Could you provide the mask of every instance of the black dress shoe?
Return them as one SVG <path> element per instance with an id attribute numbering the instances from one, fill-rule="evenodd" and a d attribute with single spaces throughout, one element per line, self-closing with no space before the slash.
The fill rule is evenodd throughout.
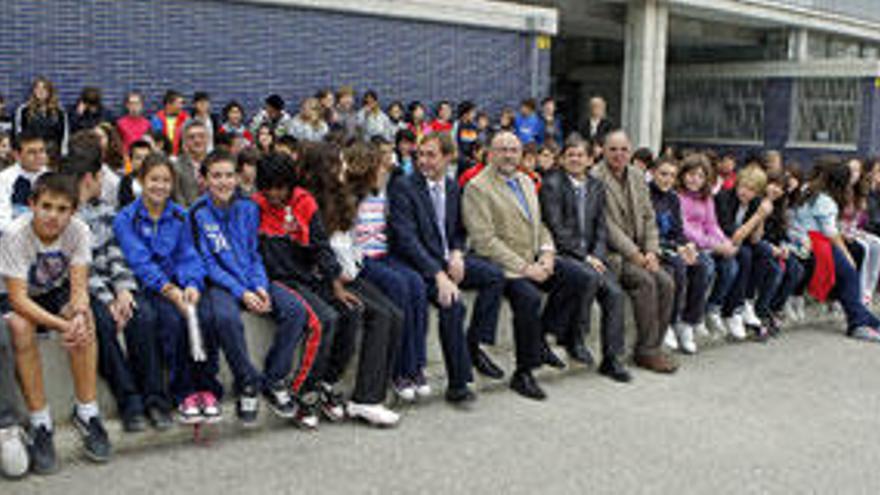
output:
<path id="1" fill-rule="evenodd" d="M 589 367 L 594 365 L 595 361 L 593 355 L 583 343 L 580 342 L 566 346 L 566 351 L 571 359 L 584 365 Z"/>
<path id="2" fill-rule="evenodd" d="M 546 341 L 543 345 L 542 354 L 542 363 L 554 368 L 559 369 L 564 369 L 566 366 L 565 362 L 560 359 L 550 348 Z"/>
<path id="3" fill-rule="evenodd" d="M 540 387 L 531 372 L 527 370 L 519 370 L 514 373 L 510 383 L 510 388 L 519 394 L 527 398 L 538 400 L 542 400 L 546 399 L 546 394 Z"/>
<path id="4" fill-rule="evenodd" d="M 138 413 L 131 413 L 123 415 L 121 419 L 124 431 L 130 433 L 141 432 L 147 429 L 147 419 L 142 413 L 136 412 Z"/>
<path id="5" fill-rule="evenodd" d="M 481 374 L 490 378 L 498 380 L 502 379 L 504 376 L 504 371 L 492 361 L 488 354 L 477 346 L 470 348 L 471 359 L 473 367 Z"/>
<path id="6" fill-rule="evenodd" d="M 598 371 L 602 375 L 607 376 L 613 380 L 624 383 L 632 381 L 632 376 L 620 361 L 615 357 L 609 357 L 604 359 L 603 360 Z"/>
<path id="7" fill-rule="evenodd" d="M 453 405 L 462 406 L 472 403 L 476 400 L 476 394 L 467 387 L 463 387 L 461 388 L 451 388 L 446 390 L 445 397 L 446 401 Z"/>

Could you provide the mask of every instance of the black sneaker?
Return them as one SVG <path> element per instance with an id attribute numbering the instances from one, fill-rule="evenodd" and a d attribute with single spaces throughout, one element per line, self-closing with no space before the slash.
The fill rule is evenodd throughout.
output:
<path id="1" fill-rule="evenodd" d="M 124 432 L 135 433 L 144 431 L 147 426 L 147 420 L 143 413 L 137 412 L 135 413 L 129 413 L 122 416 L 121 420 Z"/>
<path id="2" fill-rule="evenodd" d="M 290 419 L 293 425 L 300 429 L 309 430 L 317 430 L 319 423 L 319 419 L 315 409 L 320 408 L 319 404 L 305 401 L 297 398 L 294 402 L 293 411 L 293 417 Z"/>
<path id="3" fill-rule="evenodd" d="M 289 388 L 285 382 L 280 382 L 264 390 L 263 395 L 270 410 L 277 416 L 284 419 L 293 419 L 296 413 L 296 405 Z"/>
<path id="4" fill-rule="evenodd" d="M 110 460 L 112 452 L 112 447 L 107 434 L 100 417 L 96 416 L 90 419 L 88 423 L 83 422 L 74 409 L 72 416 L 72 423 L 82 438 L 83 442 L 85 456 L 90 460 L 97 463 L 104 463 Z"/>
<path id="5" fill-rule="evenodd" d="M 152 405 L 147 408 L 147 417 L 152 427 L 159 431 L 165 431 L 170 429 L 174 425 L 174 421 L 170 411 L 167 407 L 156 405 Z"/>
<path id="6" fill-rule="evenodd" d="M 58 466 L 53 437 L 53 431 L 44 426 L 41 426 L 31 429 L 28 449 L 31 462 L 31 471 L 36 474 L 43 475 L 52 474 L 58 470 Z"/>
<path id="7" fill-rule="evenodd" d="M 259 399 L 256 390 L 253 386 L 246 386 L 238 399 L 236 406 L 236 414 L 243 427 L 252 427 L 256 425 L 259 409 Z"/>
<path id="8" fill-rule="evenodd" d="M 321 414 L 327 419 L 332 422 L 339 422 L 345 419 L 345 411 L 343 397 L 333 389 L 332 385 L 322 381 L 318 385 L 318 397 Z"/>

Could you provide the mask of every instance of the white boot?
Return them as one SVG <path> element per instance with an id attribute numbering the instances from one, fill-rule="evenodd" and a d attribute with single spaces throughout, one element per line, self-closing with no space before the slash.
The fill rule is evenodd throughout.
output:
<path id="1" fill-rule="evenodd" d="M 674 330 L 671 326 L 666 331 L 664 339 L 664 343 L 669 349 L 674 350 L 678 350 L 679 344 Z"/>
<path id="2" fill-rule="evenodd" d="M 731 337 L 738 341 L 746 340 L 747 335 L 742 316 L 739 314 L 735 314 L 729 318 L 725 318 L 725 324 Z"/>
<path id="3" fill-rule="evenodd" d="M 742 308 L 742 318 L 743 322 L 746 326 L 755 327 L 759 327 L 762 325 L 761 321 L 757 316 L 754 310 L 754 304 L 750 301 L 746 300 Z"/>
<path id="4" fill-rule="evenodd" d="M 695 337 L 708 338 L 712 335 L 710 333 L 705 323 L 701 321 L 698 324 L 694 325 L 694 333 Z"/>
<path id="5" fill-rule="evenodd" d="M 697 347 L 694 338 L 694 327 L 690 324 L 681 322 L 675 325 L 675 329 L 680 349 L 687 354 L 695 354 L 697 351 Z"/>
<path id="6" fill-rule="evenodd" d="M 727 328 L 721 315 L 719 310 L 710 310 L 706 315 L 706 324 L 709 330 L 719 337 L 724 337 L 727 333 Z"/>
<path id="7" fill-rule="evenodd" d="M 791 298 L 791 300 L 794 310 L 796 320 L 794 321 L 801 322 L 806 319 L 805 308 L 805 296 L 796 296 Z"/>

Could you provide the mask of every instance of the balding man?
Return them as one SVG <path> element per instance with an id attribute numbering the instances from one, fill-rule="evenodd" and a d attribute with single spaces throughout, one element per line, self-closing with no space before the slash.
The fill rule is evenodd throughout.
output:
<path id="1" fill-rule="evenodd" d="M 605 101 L 602 97 L 596 96 L 589 100 L 589 110 L 590 116 L 585 126 L 581 131 L 581 135 L 590 141 L 599 143 L 603 143 L 607 134 L 613 130 L 613 124 L 607 117 L 607 105 Z"/>
<path id="2" fill-rule="evenodd" d="M 661 351 L 663 336 L 672 316 L 674 292 L 674 281 L 662 268 L 659 261 L 659 236 L 649 192 L 643 171 L 631 163 L 631 142 L 624 131 L 613 131 L 606 136 L 603 153 L 604 159 L 594 170 L 595 176 L 604 182 L 606 187 L 606 216 L 608 232 L 608 243 L 612 252 L 609 256 L 609 264 L 618 275 L 621 286 L 631 295 L 638 333 L 634 356 L 635 365 L 660 373 L 673 373 L 677 368 L 677 363 Z"/>
<path id="3" fill-rule="evenodd" d="M 547 397 L 533 377 L 532 370 L 544 364 L 562 368 L 565 364 L 551 352 L 542 335 L 550 331 L 571 335 L 577 327 L 588 281 L 583 271 L 573 266 L 570 260 L 555 258 L 555 249 L 550 232 L 543 224 L 537 193 L 530 178 L 517 170 L 522 158 L 522 144 L 512 132 L 500 132 L 492 139 L 488 157 L 489 166 L 468 184 L 464 194 L 462 212 L 464 222 L 475 253 L 497 263 L 505 272 L 505 295 L 509 300 L 514 313 L 513 322 L 517 367 L 510 384 L 512 389 L 528 398 L 541 399 Z M 549 297 L 541 314 L 542 292 L 549 292 Z"/>

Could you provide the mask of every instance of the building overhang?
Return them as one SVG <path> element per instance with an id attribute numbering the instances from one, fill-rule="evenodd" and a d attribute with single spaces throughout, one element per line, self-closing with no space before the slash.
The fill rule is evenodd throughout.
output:
<path id="1" fill-rule="evenodd" d="M 366 15 L 498 29 L 552 35 L 556 35 L 558 31 L 558 11 L 554 8 L 532 6 L 508 2 L 488 0 L 232 0 L 246 3 L 274 5 L 341 12 Z"/>
<path id="2" fill-rule="evenodd" d="M 672 13 L 684 15 L 693 15 L 695 10 L 710 13 L 720 13 L 735 18 L 788 27 L 793 27 L 826 32 L 867 40 L 880 41 L 880 23 L 873 21 L 775 0 L 668 0 Z"/>

